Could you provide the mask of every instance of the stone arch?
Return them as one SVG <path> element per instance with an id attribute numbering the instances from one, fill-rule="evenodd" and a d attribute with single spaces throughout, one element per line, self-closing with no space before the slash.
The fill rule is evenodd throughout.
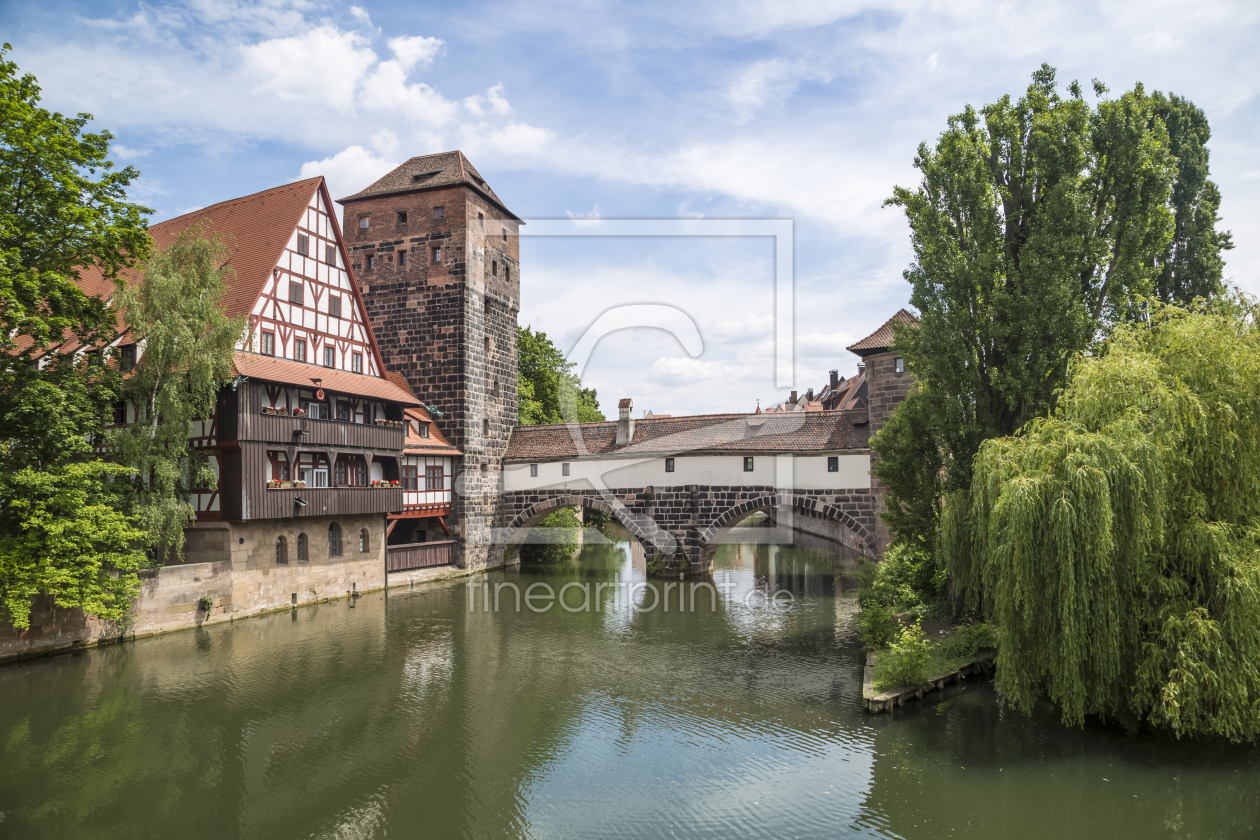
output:
<path id="1" fill-rule="evenodd" d="M 523 545 L 529 530 L 550 512 L 560 507 L 581 506 L 594 508 L 610 516 L 629 531 L 642 545 L 646 554 L 650 557 L 658 547 L 671 554 L 676 540 L 647 516 L 633 513 L 623 505 L 612 505 L 597 491 L 579 492 L 575 493 L 563 493 L 539 499 L 521 510 L 511 521 L 507 529 L 510 535 L 509 544 L 515 546 Z"/>
<path id="2" fill-rule="evenodd" d="M 843 545 L 867 557 L 873 558 L 877 556 L 875 534 L 848 512 L 819 498 L 790 492 L 763 493 L 733 505 L 717 517 L 700 534 L 700 545 L 702 552 L 707 551 L 719 535 L 735 526 L 749 515 L 759 511 L 768 511 L 790 505 L 794 513 L 835 522 L 840 525 L 840 540 Z"/>

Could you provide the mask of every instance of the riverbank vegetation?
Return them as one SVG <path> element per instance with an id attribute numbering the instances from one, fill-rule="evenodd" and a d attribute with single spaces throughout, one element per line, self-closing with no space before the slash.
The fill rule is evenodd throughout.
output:
<path id="1" fill-rule="evenodd" d="M 876 650 L 873 678 L 875 690 L 882 692 L 898 688 L 924 685 L 932 677 L 954 671 L 970 663 L 992 660 L 997 655 L 998 639 L 996 631 L 989 624 L 979 623 L 953 628 L 943 637 L 930 639 L 917 621 L 903 627 L 887 646 Z"/>
<path id="2" fill-rule="evenodd" d="M 518 424 L 523 425 L 556 424 L 568 422 L 598 422 L 607 420 L 600 408 L 595 388 L 583 388 L 578 375 L 573 372 L 575 364 L 568 361 L 545 333 L 518 326 L 518 382 L 517 386 L 518 408 Z"/>
<path id="3" fill-rule="evenodd" d="M 1023 96 L 957 114 L 934 145 L 921 145 L 915 163 L 924 178 L 917 189 L 898 188 L 888 203 L 905 210 L 916 259 L 906 274 L 919 324 L 896 329 L 896 344 L 918 384 L 873 440 L 876 474 L 890 489 L 886 519 L 895 535 L 888 568 L 872 574 L 861 627 L 869 642 L 907 644 L 890 620 L 894 612 L 982 617 L 1001 626 L 996 685 L 1017 709 L 1044 695 L 1059 705 L 1064 722 L 1080 725 L 1088 714 L 1144 720 L 1180 735 L 1212 734 L 1243 741 L 1260 735 L 1260 530 L 1260 503 L 1254 485 L 1260 454 L 1260 355 L 1254 302 L 1228 290 L 1221 279 L 1231 235 L 1217 229 L 1220 194 L 1208 176 L 1208 119 L 1191 101 L 1137 87 L 1114 98 L 1096 81 L 1092 103 L 1075 82 L 1060 93 L 1052 67 L 1042 66 Z"/>
<path id="4" fill-rule="evenodd" d="M 217 264 L 209 241 L 194 237 L 154 254 L 145 217 L 151 210 L 126 200 L 126 190 L 140 174 L 132 167 L 116 169 L 110 159 L 110 132 L 89 133 L 90 114 L 68 117 L 41 108 L 38 82 L 7 59 L 8 45 L 0 53 L 0 534 L 0 618 L 27 628 L 32 596 L 51 594 L 59 605 L 111 620 L 124 619 L 138 583 L 137 569 L 161 563 L 182 544 L 182 524 L 188 520 L 188 482 L 210 478 L 187 458 L 187 419 L 205 413 L 205 395 L 224 379 L 236 331 L 215 332 Z M 104 458 L 117 402 L 142 387 L 149 436 L 144 446 L 116 447 Z M 105 349 L 120 336 L 123 323 L 150 349 L 124 379 L 117 348 Z M 80 271 L 96 271 L 109 288 L 91 296 L 78 286 Z M 150 289 L 124 283 L 122 277 L 163 278 Z M 172 435 L 182 443 L 157 445 Z M 194 272 L 189 259 L 204 255 Z M 160 373 L 161 384 L 144 384 Z M 183 385 L 194 385 L 195 400 Z"/>

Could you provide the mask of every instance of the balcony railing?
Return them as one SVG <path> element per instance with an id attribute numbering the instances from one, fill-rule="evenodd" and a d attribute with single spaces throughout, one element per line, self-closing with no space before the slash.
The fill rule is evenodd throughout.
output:
<path id="1" fill-rule="evenodd" d="M 265 489 L 247 494 L 249 509 L 243 512 L 242 519 L 255 519 L 366 514 L 381 514 L 396 513 L 402 510 L 402 490 L 397 487 L 376 488 L 366 487 L 302 488 L 291 487 L 276 489 Z"/>
<path id="2" fill-rule="evenodd" d="M 447 565 L 454 563 L 454 541 L 436 541 L 432 542 L 387 546 L 387 572 L 396 572 Z"/>
<path id="3" fill-rule="evenodd" d="M 356 448 L 401 451 L 405 432 L 403 427 L 369 425 L 335 420 L 312 419 L 304 416 L 257 414 L 245 414 L 238 418 L 237 439 L 244 441 L 262 441 L 287 444 L 297 443 L 303 446 L 343 446 Z"/>

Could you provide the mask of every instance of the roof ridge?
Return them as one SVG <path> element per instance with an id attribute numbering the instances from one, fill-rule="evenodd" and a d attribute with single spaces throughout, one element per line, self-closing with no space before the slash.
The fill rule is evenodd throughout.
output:
<path id="1" fill-rule="evenodd" d="M 298 180 L 245 195 L 223 200 L 160 222 L 150 225 L 150 229 L 162 226 L 186 217 L 206 212 L 218 207 L 243 201 L 270 192 L 296 186 L 308 182 L 318 182 L 325 177 L 321 175 L 305 179 Z"/>

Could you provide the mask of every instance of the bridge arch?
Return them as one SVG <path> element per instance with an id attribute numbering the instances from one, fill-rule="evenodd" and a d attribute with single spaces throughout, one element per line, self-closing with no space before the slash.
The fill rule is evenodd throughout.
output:
<path id="1" fill-rule="evenodd" d="M 707 555 L 723 536 L 749 516 L 758 512 L 773 512 L 789 505 L 794 516 L 804 516 L 835 523 L 837 527 L 839 541 L 848 548 L 868 558 L 875 558 L 877 554 L 875 533 L 848 512 L 814 496 L 785 491 L 764 493 L 755 497 L 742 500 L 716 516 L 708 526 L 700 531 L 699 538 L 701 552 Z"/>
<path id="2" fill-rule="evenodd" d="M 529 531 L 550 513 L 559 508 L 579 506 L 592 508 L 607 514 L 624 527 L 640 542 L 649 555 L 658 550 L 671 555 L 677 546 L 675 538 L 659 527 L 650 517 L 632 512 L 621 504 L 612 504 L 596 491 L 587 493 L 574 493 L 550 496 L 539 499 L 526 507 L 513 517 L 507 529 L 509 533 L 509 545 L 518 547 L 527 541 Z"/>

